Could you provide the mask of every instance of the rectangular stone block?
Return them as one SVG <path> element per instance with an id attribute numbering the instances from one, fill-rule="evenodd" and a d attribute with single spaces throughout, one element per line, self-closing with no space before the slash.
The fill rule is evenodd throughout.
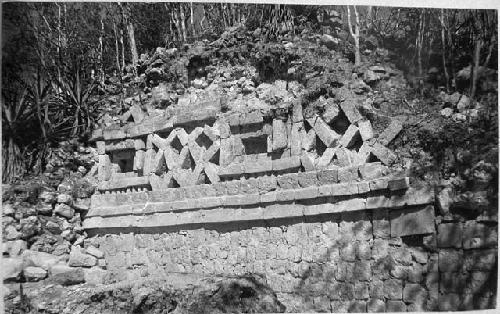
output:
<path id="1" fill-rule="evenodd" d="M 370 180 L 382 177 L 383 175 L 383 167 L 380 162 L 376 162 L 372 163 L 368 163 L 359 166 L 359 171 L 361 175 L 361 178 L 365 180 Z"/>
<path id="2" fill-rule="evenodd" d="M 303 121 L 302 104 L 298 101 L 293 104 L 292 115 L 292 122 L 296 123 L 297 122 L 301 122 Z"/>
<path id="3" fill-rule="evenodd" d="M 354 124 L 363 118 L 356 107 L 356 102 L 353 100 L 346 100 L 342 102 L 341 101 L 340 106 L 342 110 L 348 119 L 350 123 Z"/>
<path id="4" fill-rule="evenodd" d="M 277 192 L 273 191 L 274 192 L 270 192 L 263 194 L 261 194 L 260 198 L 260 202 L 263 203 L 273 203 L 277 201 Z"/>
<path id="5" fill-rule="evenodd" d="M 98 180 L 101 181 L 106 181 L 110 179 L 112 174 L 111 169 L 111 164 L 110 162 L 109 155 L 99 155 L 98 157 L 99 161 L 98 168 Z"/>
<path id="6" fill-rule="evenodd" d="M 258 162 L 246 163 L 244 165 L 244 173 L 251 174 L 259 173 L 263 173 L 272 171 L 272 160 L 270 159 L 268 160 L 262 160 Z"/>
<path id="7" fill-rule="evenodd" d="M 337 103 L 332 98 L 328 98 L 326 101 L 325 107 L 325 111 L 323 112 L 322 117 L 325 122 L 329 124 L 333 122 L 339 115 L 340 111 L 340 109 Z"/>
<path id="8" fill-rule="evenodd" d="M 468 280 L 467 275 L 459 272 L 442 272 L 440 274 L 439 291 L 442 293 L 453 293 L 462 292 L 465 288 Z"/>
<path id="9" fill-rule="evenodd" d="M 284 149 L 286 148 L 288 144 L 287 135 L 287 130 L 285 122 L 279 119 L 274 119 L 273 122 L 272 150 L 275 151 L 279 150 Z"/>
<path id="10" fill-rule="evenodd" d="M 340 146 L 344 147 L 349 148 L 354 145 L 357 139 L 359 134 L 359 130 L 358 127 L 353 124 L 351 124 L 346 131 L 342 137 L 339 142 Z"/>
<path id="11" fill-rule="evenodd" d="M 284 171 L 299 168 L 301 164 L 300 157 L 296 156 L 292 157 L 272 160 L 273 170 L 274 171 Z"/>
<path id="12" fill-rule="evenodd" d="M 358 167 L 356 166 L 349 166 L 351 167 L 346 167 L 338 168 L 338 178 L 339 182 L 353 182 L 357 180 L 359 178 L 358 173 Z"/>
<path id="13" fill-rule="evenodd" d="M 358 190 L 358 194 L 362 194 L 370 192 L 370 190 L 369 183 L 365 181 L 361 182 L 358 182 L 357 184 Z"/>
<path id="14" fill-rule="evenodd" d="M 303 127 L 303 123 L 293 123 L 291 130 L 290 141 L 291 156 L 300 156 L 302 152 L 302 141 Z"/>
<path id="15" fill-rule="evenodd" d="M 260 195 L 258 194 L 249 194 L 247 195 L 241 195 L 240 197 L 240 201 L 239 205 L 242 206 L 255 205 L 259 203 L 260 203 Z"/>
<path id="16" fill-rule="evenodd" d="M 92 131 L 92 135 L 91 136 L 90 141 L 95 141 L 99 140 L 103 138 L 103 133 L 102 129 L 96 129 Z"/>
<path id="17" fill-rule="evenodd" d="M 241 176 L 244 172 L 244 164 L 238 163 L 233 163 L 225 167 L 220 167 L 218 173 L 219 177 L 237 177 Z"/>
<path id="18" fill-rule="evenodd" d="M 330 185 L 331 189 L 330 196 L 338 196 L 355 195 L 358 193 L 358 189 L 356 184 L 350 183 L 342 183 L 338 184 Z"/>
<path id="19" fill-rule="evenodd" d="M 288 174 L 284 174 L 280 176 L 277 177 L 277 181 L 278 185 L 281 189 L 297 189 L 299 188 L 298 175 L 294 173 L 290 173 Z"/>
<path id="20" fill-rule="evenodd" d="M 306 153 L 305 153 L 300 156 L 301 165 L 304 167 L 305 171 L 311 171 L 315 170 L 314 161 L 313 157 Z"/>
<path id="21" fill-rule="evenodd" d="M 104 141 L 97 141 L 96 143 L 97 153 L 100 155 L 104 155 L 106 151 L 105 150 L 105 146 L 106 146 Z"/>
<path id="22" fill-rule="evenodd" d="M 450 249 L 443 249 L 439 251 L 438 263 L 440 272 L 457 272 L 462 271 L 464 265 L 464 261 L 463 254 L 461 251 Z"/>
<path id="23" fill-rule="evenodd" d="M 386 239 L 390 237 L 390 227 L 389 214 L 387 210 L 385 209 L 380 209 L 373 211 L 373 222 L 372 220 L 373 228 L 373 234 L 375 238 L 381 238 Z M 370 201 L 371 200 L 367 199 L 367 209 L 371 208 L 370 207 L 369 205 Z"/>
<path id="24" fill-rule="evenodd" d="M 371 192 L 372 191 L 383 190 L 388 188 L 388 179 L 386 178 L 382 178 L 378 179 L 372 180 L 369 182 Z"/>
<path id="25" fill-rule="evenodd" d="M 295 198 L 296 189 L 290 189 L 288 190 L 281 190 L 277 191 L 277 200 L 278 202 L 287 201 L 293 201 Z"/>
<path id="26" fill-rule="evenodd" d="M 391 237 L 398 237 L 410 235 L 434 233 L 435 229 L 434 223 L 435 219 L 434 210 L 433 206 L 427 206 L 423 208 L 395 210 L 391 212 Z"/>
<path id="27" fill-rule="evenodd" d="M 438 247 L 449 248 L 447 247 L 462 248 L 462 243 L 463 227 L 461 223 L 443 223 L 438 226 L 437 243 Z"/>
<path id="28" fill-rule="evenodd" d="M 384 164 L 388 166 L 392 165 L 396 160 L 396 156 L 391 150 L 377 142 L 377 143 L 373 144 L 371 148 L 371 153 L 375 156 Z"/>
<path id="29" fill-rule="evenodd" d="M 400 300 L 402 299 L 403 289 L 403 281 L 398 279 L 389 279 L 384 281 L 384 296 L 389 299 L 394 300 Z"/>
<path id="30" fill-rule="evenodd" d="M 298 180 L 300 187 L 304 187 L 317 186 L 319 182 L 317 177 L 317 173 L 314 171 L 310 171 L 308 172 L 301 172 L 297 174 Z"/>
<path id="31" fill-rule="evenodd" d="M 347 167 L 353 164 L 353 160 L 351 157 L 351 151 L 348 149 L 344 147 L 338 147 L 340 148 L 336 148 L 336 154 L 338 165 L 341 167 Z"/>
<path id="32" fill-rule="evenodd" d="M 319 194 L 318 187 L 313 186 L 311 187 L 310 187 L 299 189 L 296 190 L 295 200 L 308 199 L 313 199 L 319 196 Z"/>
<path id="33" fill-rule="evenodd" d="M 464 226 L 463 239 L 463 245 L 464 249 L 468 249 L 487 248 L 496 246 L 498 242 L 498 237 L 497 226 L 490 226 L 486 224 L 474 221 L 467 221 Z"/>
<path id="34" fill-rule="evenodd" d="M 323 169 L 327 167 L 331 163 L 334 158 L 336 154 L 337 149 L 328 147 L 323 153 L 316 161 L 315 165 L 317 169 Z"/>
<path id="35" fill-rule="evenodd" d="M 403 127 L 403 125 L 400 121 L 393 119 L 390 124 L 379 136 L 377 140 L 380 144 L 385 146 L 387 145 L 399 134 Z"/>
<path id="36" fill-rule="evenodd" d="M 146 175 L 147 175 L 150 173 L 154 172 L 154 159 L 156 155 L 155 151 L 153 149 L 149 149 L 145 152 L 144 159 L 143 174 Z"/>
<path id="37" fill-rule="evenodd" d="M 137 150 L 145 150 L 146 146 L 145 141 L 142 139 L 134 139 L 134 149 Z"/>
<path id="38" fill-rule="evenodd" d="M 272 219 L 284 218 L 291 217 L 299 217 L 303 216 L 303 206 L 290 204 L 288 205 L 274 204 L 267 207 L 263 209 L 263 219 L 267 220 Z"/>
<path id="39" fill-rule="evenodd" d="M 103 129 L 103 137 L 105 141 L 111 140 L 122 139 L 127 137 L 127 135 L 121 128 L 115 129 L 109 128 L 105 128 L 107 129 Z"/>
<path id="40" fill-rule="evenodd" d="M 409 177 L 405 177 L 401 178 L 389 180 L 388 184 L 389 190 L 394 191 L 405 189 L 408 189 L 410 185 Z"/>
<path id="41" fill-rule="evenodd" d="M 497 249 L 488 249 L 486 250 L 473 250 L 465 251 L 465 266 L 466 270 L 471 271 L 491 271 L 496 267 L 497 263 Z"/>
<path id="42" fill-rule="evenodd" d="M 364 121 L 359 121 L 358 124 L 360 134 L 363 141 L 366 141 L 374 137 L 372 126 L 370 121 L 368 120 L 362 120 Z"/>
<path id="43" fill-rule="evenodd" d="M 311 124 L 316 133 L 316 134 L 320 139 L 326 146 L 327 147 L 332 147 L 336 146 L 337 143 L 341 137 L 341 135 L 340 135 L 330 128 L 328 124 L 320 117 L 316 117 L 315 122 L 314 120 L 314 125 Z"/>

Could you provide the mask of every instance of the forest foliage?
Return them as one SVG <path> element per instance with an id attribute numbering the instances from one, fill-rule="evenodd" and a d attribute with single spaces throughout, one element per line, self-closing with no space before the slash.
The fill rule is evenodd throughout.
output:
<path id="1" fill-rule="evenodd" d="M 492 10 L 425 9 L 387 7 L 333 6 L 209 3 L 62 3 L 3 3 L 2 32 L 2 181 L 7 182 L 21 175 L 28 169 L 43 169 L 43 155 L 51 144 L 66 138 L 86 136 L 93 127 L 101 99 L 106 97 L 106 84 L 122 80 L 124 73 L 135 73 L 142 54 L 151 53 L 158 47 L 179 47 L 201 40 L 215 40 L 229 27 L 243 25 L 249 30 L 259 30 L 263 41 L 277 41 L 286 34 L 298 35 L 310 31 L 338 38 L 349 47 L 345 55 L 357 65 L 363 62 L 363 56 L 378 48 L 387 48 L 400 58 L 393 61 L 405 70 L 412 86 L 422 93 L 439 88 L 451 92 L 459 90 L 473 98 L 481 97 L 478 78 L 497 66 L 497 12 Z"/>

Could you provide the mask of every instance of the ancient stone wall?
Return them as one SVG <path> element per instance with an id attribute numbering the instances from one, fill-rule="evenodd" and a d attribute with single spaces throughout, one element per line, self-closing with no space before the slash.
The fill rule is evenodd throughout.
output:
<path id="1" fill-rule="evenodd" d="M 299 104 L 272 112 L 255 112 L 221 115 L 211 102 L 209 107 L 199 106 L 193 111 L 186 110 L 155 117 L 144 117 L 132 110 L 124 118 L 135 122 L 120 128 L 105 129 L 94 134 L 100 154 L 99 174 L 101 181 L 83 226 L 93 237 L 89 242 L 104 252 L 108 269 L 116 280 L 152 276 L 164 272 L 188 272 L 208 274 L 260 274 L 290 311 L 385 311 L 473 309 L 494 307 L 496 286 L 497 241 L 496 226 L 486 218 L 459 222 L 443 220 L 434 209 L 434 188 L 423 185 L 410 185 L 410 177 L 390 175 L 388 167 L 396 157 L 386 146 L 402 127 L 396 121 L 375 138 L 369 121 L 363 118 L 353 106 L 332 104 L 324 113 L 304 112 Z"/>

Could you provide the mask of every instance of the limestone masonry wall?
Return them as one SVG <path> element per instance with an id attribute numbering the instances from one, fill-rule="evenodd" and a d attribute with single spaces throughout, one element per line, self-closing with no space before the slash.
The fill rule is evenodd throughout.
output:
<path id="1" fill-rule="evenodd" d="M 347 103 L 333 104 L 322 114 L 302 109 L 301 104 L 291 104 L 275 111 L 220 114 L 220 100 L 210 100 L 192 110 L 167 111 L 163 116 L 146 117 L 142 111 L 133 108 L 123 116 L 126 126 L 95 131 L 94 136 L 100 156 L 98 192 L 92 196 L 91 208 L 82 224 L 91 237 L 87 243 L 103 250 L 108 272 L 108 281 L 154 276 L 164 272 L 188 272 L 208 274 L 240 275 L 249 273 L 261 275 L 290 311 L 375 312 L 474 309 L 494 307 L 496 297 L 497 221 L 488 217 L 460 221 L 440 214 L 435 208 L 434 187 L 412 184 L 407 176 L 390 174 L 389 167 L 397 157 L 386 147 L 402 128 L 401 124 L 395 121 L 376 137 L 369 121 Z"/>

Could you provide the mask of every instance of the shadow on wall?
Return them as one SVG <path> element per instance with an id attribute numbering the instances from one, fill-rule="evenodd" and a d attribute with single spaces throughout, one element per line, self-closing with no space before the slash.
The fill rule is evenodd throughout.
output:
<path id="1" fill-rule="evenodd" d="M 466 250 L 455 248 L 438 248 L 429 246 L 429 239 L 436 239 L 434 235 L 420 235 L 400 237 L 391 237 L 388 216 L 384 216 L 377 210 L 372 213 L 354 213 L 342 216 L 338 223 L 338 232 L 332 231 L 331 235 L 337 235 L 322 256 L 310 264 L 300 277 L 300 282 L 291 293 L 291 299 L 300 300 L 295 308 L 288 308 L 287 311 L 352 312 L 384 312 L 469 310 L 495 308 L 497 284 L 497 249 L 476 249 Z"/>

